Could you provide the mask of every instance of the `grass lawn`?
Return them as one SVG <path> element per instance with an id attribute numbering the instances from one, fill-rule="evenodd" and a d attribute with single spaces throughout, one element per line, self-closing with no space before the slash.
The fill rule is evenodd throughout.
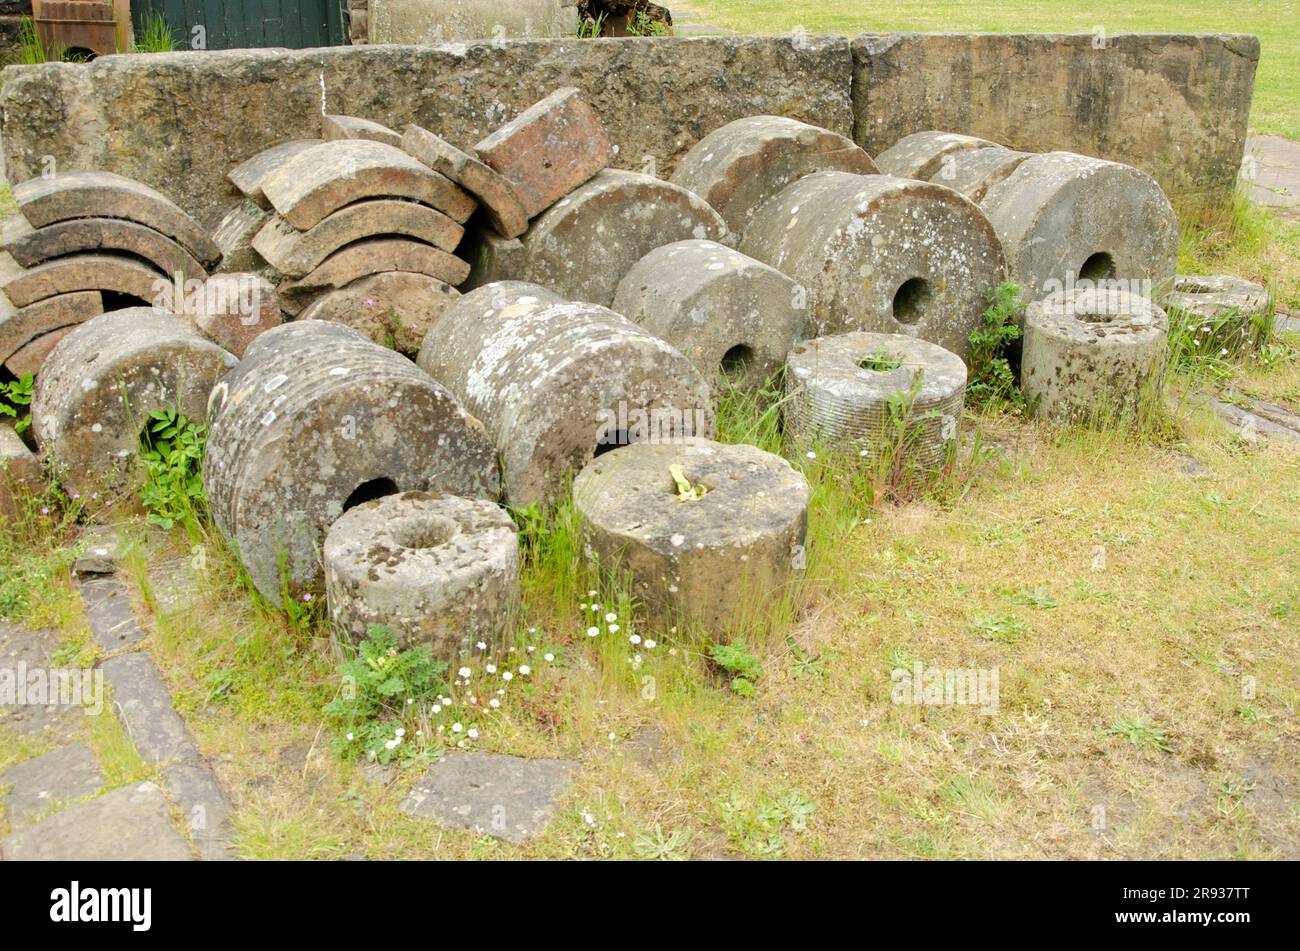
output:
<path id="1" fill-rule="evenodd" d="M 1126 32 L 1184 33 L 1193 32 L 1243 32 L 1257 34 L 1262 44 L 1251 122 L 1252 131 L 1300 139 L 1300 4 L 1293 0 L 1234 2 L 1223 0 L 1102 0 L 1086 4 L 1069 4 L 1054 0 L 1007 0 L 995 3 L 970 0 L 733 0 L 692 0 L 668 4 L 674 13 L 742 33 L 778 33 L 801 27 L 813 34 L 908 31 L 1089 32 L 1100 26 L 1107 34 Z"/>

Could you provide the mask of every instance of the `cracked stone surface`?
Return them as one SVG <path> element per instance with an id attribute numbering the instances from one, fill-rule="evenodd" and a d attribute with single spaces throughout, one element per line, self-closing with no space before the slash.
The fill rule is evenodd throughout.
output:
<path id="1" fill-rule="evenodd" d="M 434 820 L 448 827 L 466 829 L 514 842 L 522 842 L 541 834 L 559 802 L 568 790 L 578 765 L 575 761 L 558 759 L 530 759 L 480 752 L 451 753 L 432 766 L 417 783 L 401 806 L 403 811 L 416 817 Z"/>

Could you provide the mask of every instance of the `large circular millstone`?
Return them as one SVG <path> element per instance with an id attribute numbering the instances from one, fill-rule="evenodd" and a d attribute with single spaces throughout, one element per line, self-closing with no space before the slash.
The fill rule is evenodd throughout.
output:
<path id="1" fill-rule="evenodd" d="M 1177 275 L 1173 291 L 1165 298 L 1164 307 L 1172 318 L 1180 311 L 1182 319 L 1192 330 L 1197 344 L 1206 352 L 1216 353 L 1225 347 L 1234 350 L 1262 338 L 1262 332 L 1271 322 L 1273 303 L 1266 287 L 1231 275 Z"/>
<path id="2" fill-rule="evenodd" d="M 834 171 L 810 174 L 791 185 L 761 207 L 742 240 L 740 250 L 779 269 L 809 291 L 811 337 L 856 330 L 905 334 L 936 343 L 964 358 L 971 334 L 987 307 L 986 292 L 1004 280 L 1004 261 L 997 235 L 979 207 L 953 190 L 935 184 L 881 175 L 863 176 Z"/>
<path id="3" fill-rule="evenodd" d="M 764 615 L 767 602 L 792 581 L 805 538 L 810 490 L 804 477 L 780 457 L 746 444 L 725 445 L 702 438 L 671 444 L 635 444 L 602 455 L 583 470 L 574 483 L 573 498 L 581 519 L 584 540 L 601 564 L 630 574 L 633 596 L 645 604 L 650 620 L 668 624 L 694 621 L 719 638 L 743 614 Z M 679 465 L 692 487 L 704 486 L 704 495 L 691 501 L 681 501 L 672 467 Z"/>
<path id="4" fill-rule="evenodd" d="M 1120 419 L 1139 413 L 1147 401 L 1156 397 L 1167 355 L 1168 318 L 1162 310 L 1143 297 L 1117 287 L 1104 287 L 1060 292 L 1030 304 L 1026 311 L 1021 374 L 1022 391 L 1036 415 L 1058 421 L 1091 423 L 1097 415 Z"/>
<path id="5" fill-rule="evenodd" d="M 387 625 L 406 645 L 429 644 L 435 657 L 449 662 L 478 641 L 502 646 L 511 634 L 518 615 L 520 555 L 516 528 L 508 513 L 493 502 L 419 492 L 405 492 L 365 503 L 345 512 L 330 528 L 322 547 L 328 608 L 334 636 L 353 643 L 365 638 L 369 624 Z"/>
<path id="6" fill-rule="evenodd" d="M 424 338 L 449 304 L 460 296 L 458 291 L 445 282 L 423 273 L 404 271 L 385 271 L 359 279 L 319 297 L 300 313 L 299 319 L 332 321 L 353 327 L 375 342 L 412 356 L 418 353 Z"/>
<path id="7" fill-rule="evenodd" d="M 372 342 L 348 326 L 320 321 L 296 321 L 262 333 L 249 345 L 242 362 L 213 389 L 209 405 L 210 434 L 202 475 L 215 522 L 234 547 L 258 591 L 277 604 L 286 585 L 291 595 L 314 584 L 319 579 L 321 543 L 329 526 L 354 504 L 401 491 L 423 491 L 494 499 L 500 489 L 496 454 L 481 424 L 464 410 L 453 395 L 401 355 Z"/>
<path id="8" fill-rule="evenodd" d="M 961 358 L 937 345 L 903 335 L 853 332 L 801 342 L 793 348 L 786 363 L 786 398 L 783 408 L 784 432 L 799 445 L 846 444 L 856 452 L 865 451 L 874 459 L 886 450 L 903 453 L 902 465 L 924 472 L 935 472 L 944 464 L 949 444 L 958 438 L 968 372 Z M 891 401 L 899 408 L 891 413 Z"/>
<path id="9" fill-rule="evenodd" d="M 231 354 L 203 338 L 189 322 L 166 311 L 147 307 L 133 307 L 106 313 L 81 323 L 57 344 L 41 366 L 32 401 L 33 431 L 44 455 L 51 461 L 64 488 L 88 497 L 96 491 L 106 496 L 128 488 L 133 478 L 134 464 L 141 447 L 141 434 L 152 412 L 176 407 L 192 421 L 202 422 L 209 393 L 220 377 L 239 361 Z"/>
<path id="10" fill-rule="evenodd" d="M 675 440 L 688 436 L 713 436 L 715 425 L 708 382 L 678 350 L 608 308 L 584 302 L 567 302 L 542 287 L 521 282 L 502 282 L 477 289 L 450 304 L 425 340 L 418 359 L 419 366 L 450 389 L 487 428 L 501 455 L 505 496 L 513 506 L 553 502 L 564 494 L 568 479 L 599 453 L 626 442 Z"/>
<path id="11" fill-rule="evenodd" d="M 705 200 L 683 187 L 638 173 L 606 169 L 566 196 L 537 218 L 521 239 L 525 249 L 523 274 L 511 275 L 545 286 L 566 298 L 610 306 L 619 281 L 638 260 L 655 247 L 674 241 L 692 238 L 724 241 L 730 236 L 724 222 Z"/>
<path id="12" fill-rule="evenodd" d="M 996 146 L 992 147 L 954 151 L 946 156 L 928 180 L 956 190 L 978 204 L 982 201 L 990 188 L 1010 175 L 1022 163 L 1032 157 L 1033 153 L 1020 152 Z"/>
<path id="13" fill-rule="evenodd" d="M 981 205 L 1002 241 L 1011 278 L 1022 286 L 1027 301 L 1102 281 L 1126 281 L 1133 292 L 1157 301 L 1173 287 L 1179 232 L 1177 217 L 1162 189 L 1149 175 L 1127 165 L 1065 152 L 1038 154 L 1020 163 L 1010 175 L 987 190 Z"/>
<path id="14" fill-rule="evenodd" d="M 869 155 L 846 136 L 790 118 L 762 114 L 735 120 L 709 133 L 686 153 L 677 166 L 670 181 L 700 195 L 717 211 L 734 234 L 742 234 L 759 206 L 795 180 L 816 171 L 835 170 L 859 174 L 874 174 L 878 170 Z"/>
<path id="15" fill-rule="evenodd" d="M 933 180 L 947 162 L 960 153 L 997 147 L 996 143 L 978 137 L 942 131 L 932 130 L 908 135 L 877 156 L 876 165 L 881 173 L 899 177 L 926 180 Z"/>
<path id="16" fill-rule="evenodd" d="M 658 247 L 635 264 L 618 286 L 613 309 L 680 350 L 709 381 L 722 371 L 734 385 L 750 390 L 763 384 L 780 369 L 791 346 L 802 336 L 808 313 L 806 290 L 774 268 L 716 242 L 691 239 Z"/>

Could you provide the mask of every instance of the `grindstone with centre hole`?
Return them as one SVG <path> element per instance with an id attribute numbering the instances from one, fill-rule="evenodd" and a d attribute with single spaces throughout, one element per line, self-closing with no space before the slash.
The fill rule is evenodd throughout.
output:
<path id="1" fill-rule="evenodd" d="M 630 445 L 599 456 L 574 481 L 573 499 L 581 519 L 583 539 L 600 564 L 628 573 L 632 596 L 645 604 L 651 624 L 698 623 L 709 635 L 720 638 L 733 623 L 770 615 L 774 601 L 785 594 L 802 565 L 810 490 L 806 479 L 782 458 L 746 444 L 727 445 L 699 438 L 680 442 Z M 677 464 L 693 488 L 703 487 L 703 496 L 682 502 L 672 468 Z"/>
<path id="2" fill-rule="evenodd" d="M 661 246 L 642 258 L 620 282 L 612 309 L 679 349 L 709 381 L 722 371 L 732 384 L 744 389 L 756 389 L 780 369 L 791 346 L 802 337 L 807 315 L 806 290 L 776 269 L 716 242 L 691 239 Z"/>
<path id="3" fill-rule="evenodd" d="M 189 420 L 202 423 L 209 394 L 221 376 L 238 363 L 236 356 L 203 338 L 188 321 L 162 309 L 135 307 L 109 312 L 83 322 L 62 339 L 46 359 L 37 378 L 32 401 L 33 434 L 64 488 L 88 498 L 97 491 L 104 501 L 131 486 L 141 446 L 141 433 L 154 411 L 178 408 Z"/>
<path id="4" fill-rule="evenodd" d="M 1164 301 L 1166 311 L 1180 310 L 1192 317 L 1206 321 L 1201 326 L 1203 332 L 1212 335 L 1216 341 L 1244 343 L 1251 335 L 1252 325 L 1261 325 L 1272 312 L 1272 303 L 1268 290 L 1262 286 L 1231 275 L 1180 275 L 1175 279 L 1174 290 Z"/>
<path id="5" fill-rule="evenodd" d="M 855 330 L 906 334 L 933 342 L 963 357 L 968 350 L 970 335 L 987 307 L 986 292 L 1004 280 L 1004 261 L 997 235 L 979 207 L 959 193 L 939 185 L 882 175 L 863 176 L 829 170 L 803 177 L 763 205 L 746 231 L 740 250 L 778 269 L 809 291 L 811 336 L 823 336 Z"/>
<path id="6" fill-rule="evenodd" d="M 759 115 L 738 119 L 710 132 L 682 157 L 671 178 L 673 183 L 689 189 L 704 198 L 719 214 L 734 233 L 741 235 L 762 203 L 799 178 L 816 171 L 835 170 L 859 174 L 874 174 L 877 170 L 869 155 L 850 139 L 829 130 L 781 116 Z"/>
<path id="7" fill-rule="evenodd" d="M 968 372 L 961 358 L 937 345 L 903 335 L 853 332 L 801 342 L 791 352 L 786 363 L 786 403 L 782 411 L 786 432 L 800 446 L 828 445 L 841 447 L 874 460 L 887 450 L 902 454 L 900 465 L 927 473 L 935 472 L 945 463 L 950 445 L 958 438 Z"/>
<path id="8" fill-rule="evenodd" d="M 329 529 L 323 548 L 326 593 L 333 636 L 354 644 L 366 637 L 368 624 L 386 624 L 406 645 L 429 644 L 436 658 L 449 662 L 481 640 L 492 646 L 504 646 L 518 616 L 520 555 L 515 525 L 504 509 L 492 502 L 418 492 L 406 492 L 361 504 L 344 513 Z"/>
<path id="9" fill-rule="evenodd" d="M 369 340 L 352 328 L 323 321 L 294 321 L 260 335 L 250 345 L 240 366 L 214 386 L 209 404 L 209 438 L 203 469 L 204 483 L 215 523 L 234 547 L 258 591 L 278 605 L 285 591 L 296 598 L 320 578 L 321 544 L 328 528 L 352 505 L 398 491 L 425 491 L 494 500 L 500 488 L 496 452 L 481 423 L 465 411 L 453 395 L 404 357 Z"/>
<path id="10" fill-rule="evenodd" d="M 1088 287 L 1105 280 L 1127 280 L 1133 292 L 1158 300 L 1172 288 L 1179 235 L 1178 220 L 1162 189 L 1149 175 L 1130 166 L 1067 152 L 1053 152 L 1034 156 L 1020 163 L 1006 178 L 989 188 L 980 204 L 1000 236 L 1011 279 L 1022 286 L 1025 301 L 1037 300 L 1056 292 Z"/>
<path id="11" fill-rule="evenodd" d="M 619 314 L 595 304 L 565 301 L 540 286 L 519 282 L 499 282 L 475 290 L 450 305 L 424 341 L 418 365 L 449 388 L 486 427 L 501 455 L 506 500 L 517 507 L 554 501 L 564 493 L 568 479 L 602 450 L 626 442 L 714 434 L 715 422 L 708 381 L 679 351 Z"/>
<path id="12" fill-rule="evenodd" d="M 1168 318 L 1164 312 L 1145 298 L 1114 286 L 1058 293 L 1031 304 L 1026 310 L 1021 379 L 1023 393 L 1036 415 L 1056 421 L 1088 423 L 1103 415 L 1118 420 L 1132 415 L 1159 392 L 1167 354 Z"/>

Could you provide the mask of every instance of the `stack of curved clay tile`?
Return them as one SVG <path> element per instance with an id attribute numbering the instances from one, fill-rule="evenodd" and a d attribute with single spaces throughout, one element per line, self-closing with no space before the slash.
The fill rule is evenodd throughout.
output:
<path id="1" fill-rule="evenodd" d="M 25 181 L 12 189 L 19 210 L 0 226 L 0 348 L 0 363 L 17 376 L 36 372 L 54 345 L 76 325 L 107 310 L 140 302 L 153 303 L 179 280 L 206 280 L 208 267 L 220 259 L 220 249 L 188 214 L 150 186 L 109 172 L 79 171 Z"/>
<path id="2" fill-rule="evenodd" d="M 301 319 L 326 319 L 350 324 L 378 341 L 415 353 L 429 324 L 436 319 L 469 273 L 469 264 L 452 254 L 463 236 L 463 224 L 477 208 L 477 201 L 453 180 L 414 159 L 399 147 L 401 137 L 377 123 L 351 117 L 326 115 L 323 120 L 323 139 L 287 141 L 257 154 L 232 170 L 228 177 L 244 195 L 244 202 L 231 210 L 218 230 L 218 242 L 233 249 L 250 230 L 253 260 L 240 262 L 246 267 L 264 262 L 281 281 L 278 290 L 282 310 Z"/>

